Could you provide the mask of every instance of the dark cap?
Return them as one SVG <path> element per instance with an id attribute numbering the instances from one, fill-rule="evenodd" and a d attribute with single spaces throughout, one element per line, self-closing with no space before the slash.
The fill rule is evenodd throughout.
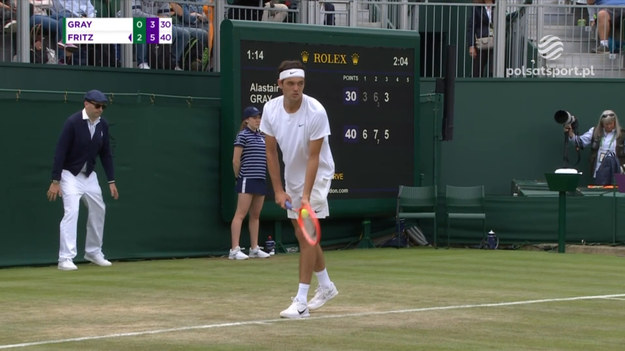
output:
<path id="1" fill-rule="evenodd" d="M 84 99 L 84 100 L 94 102 L 101 103 L 105 103 L 109 102 L 105 94 L 98 90 L 90 90 L 85 94 Z"/>
<path id="2" fill-rule="evenodd" d="M 257 116 L 261 115 L 261 113 L 258 108 L 257 108 L 253 106 L 248 106 L 243 110 L 242 119 L 243 120 L 244 120 L 250 117 Z"/>

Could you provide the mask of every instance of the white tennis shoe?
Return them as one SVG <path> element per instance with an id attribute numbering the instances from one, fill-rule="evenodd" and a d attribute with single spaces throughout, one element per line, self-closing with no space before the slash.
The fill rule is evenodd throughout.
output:
<path id="1" fill-rule="evenodd" d="M 258 246 L 254 249 L 250 248 L 249 253 L 249 258 L 266 258 L 270 257 L 270 255 L 262 250 L 261 250 L 259 246 Z"/>
<path id="2" fill-rule="evenodd" d="M 78 269 L 76 265 L 73 263 L 71 259 L 66 259 L 58 262 L 58 268 L 59 270 L 68 271 L 76 270 Z"/>
<path id="3" fill-rule="evenodd" d="M 85 254 L 84 259 L 93 263 L 99 266 L 106 267 L 113 265 L 110 261 L 106 260 L 102 254 L 91 255 L 89 254 Z"/>
<path id="4" fill-rule="evenodd" d="M 292 304 L 286 309 L 281 312 L 280 315 L 283 318 L 297 319 L 301 318 L 305 318 L 310 316 L 308 307 L 306 303 L 299 300 L 296 297 L 292 299 Z"/>
<path id="5" fill-rule="evenodd" d="M 239 246 L 238 246 L 233 249 L 230 249 L 228 258 L 231 260 L 244 260 L 248 259 L 248 256 L 244 254 L 241 250 Z"/>
<path id="6" fill-rule="evenodd" d="M 338 295 L 338 291 L 333 283 L 331 282 L 329 287 L 318 286 L 316 290 L 315 289 L 315 294 L 308 304 L 308 308 L 311 310 L 315 310 L 321 307 L 330 300 Z"/>

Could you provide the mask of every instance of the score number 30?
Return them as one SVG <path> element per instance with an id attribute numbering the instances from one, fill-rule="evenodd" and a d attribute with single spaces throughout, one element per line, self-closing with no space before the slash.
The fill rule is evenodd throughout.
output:
<path id="1" fill-rule="evenodd" d="M 367 102 L 371 101 L 379 107 L 380 99 L 387 104 L 390 100 L 390 95 L 388 92 L 384 92 L 381 94 L 377 92 L 373 92 L 370 97 L 368 91 L 361 92 L 361 98 L 362 102 Z M 359 97 L 359 93 L 358 89 L 350 88 L 345 88 L 343 94 L 344 92 L 344 104 L 349 105 L 354 105 L 358 104 Z"/>

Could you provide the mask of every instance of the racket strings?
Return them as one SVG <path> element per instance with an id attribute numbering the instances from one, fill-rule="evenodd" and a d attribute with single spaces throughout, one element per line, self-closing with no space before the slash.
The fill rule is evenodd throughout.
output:
<path id="1" fill-rule="evenodd" d="M 307 234 L 310 238 L 314 240 L 315 239 L 317 234 L 316 231 L 316 227 L 313 220 L 309 217 L 304 219 L 303 220 L 304 228 L 306 232 L 305 235 Z"/>

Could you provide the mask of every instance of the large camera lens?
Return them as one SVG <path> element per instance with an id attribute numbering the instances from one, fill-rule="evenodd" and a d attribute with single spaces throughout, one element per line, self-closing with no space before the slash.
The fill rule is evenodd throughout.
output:
<path id="1" fill-rule="evenodd" d="M 575 117 L 571 115 L 568 111 L 563 110 L 559 110 L 555 113 L 554 117 L 555 121 L 560 124 L 565 124 L 563 125 L 571 124 L 575 121 Z"/>

